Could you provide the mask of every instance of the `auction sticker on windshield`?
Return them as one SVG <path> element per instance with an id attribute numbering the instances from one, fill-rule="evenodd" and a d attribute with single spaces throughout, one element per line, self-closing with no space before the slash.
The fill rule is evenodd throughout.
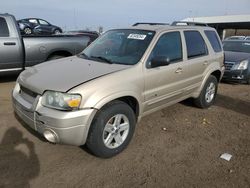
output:
<path id="1" fill-rule="evenodd" d="M 128 34 L 130 35 L 126 38 L 130 39 L 143 40 L 146 38 L 146 35 L 138 34 Z"/>

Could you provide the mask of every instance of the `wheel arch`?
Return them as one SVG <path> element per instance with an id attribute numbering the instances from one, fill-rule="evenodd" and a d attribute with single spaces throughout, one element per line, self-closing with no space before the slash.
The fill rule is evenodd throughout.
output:
<path id="1" fill-rule="evenodd" d="M 140 115 L 140 110 L 141 110 L 140 106 L 140 102 L 139 97 L 138 97 L 134 95 L 129 94 L 125 95 L 121 95 L 117 94 L 117 95 L 110 96 L 106 98 L 104 98 L 97 103 L 94 108 L 98 109 L 99 110 L 103 108 L 106 105 L 116 100 L 122 101 L 123 102 L 127 104 L 131 107 L 135 114 L 137 119 Z"/>
<path id="2" fill-rule="evenodd" d="M 66 57 L 74 55 L 70 52 L 66 50 L 56 50 L 58 51 L 54 51 L 49 54 L 47 58 L 48 61 L 51 57 L 56 56 L 61 56 Z"/>
<path id="3" fill-rule="evenodd" d="M 201 86 L 198 88 L 198 90 L 194 93 L 192 97 L 195 98 L 199 97 L 200 94 L 206 82 L 210 75 L 211 75 L 215 76 L 218 82 L 219 83 L 221 79 L 222 73 L 220 70 L 216 69 L 212 69 L 212 70 L 208 72 L 204 78 L 203 78 Z"/>

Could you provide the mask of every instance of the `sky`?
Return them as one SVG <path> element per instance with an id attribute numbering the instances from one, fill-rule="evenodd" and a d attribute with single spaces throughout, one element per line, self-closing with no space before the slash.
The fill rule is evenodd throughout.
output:
<path id="1" fill-rule="evenodd" d="M 223 15 L 227 15 L 250 14 L 250 0 L 175 0 L 173 1 L 161 0 L 94 0 L 17 0 L 1 0 L 0 13 L 9 13 L 14 15 L 18 19 L 29 17 L 34 17 L 43 18 L 53 24 L 61 27 L 65 30 L 89 29 L 96 30 L 101 25 L 105 30 L 113 28 L 127 27 L 137 22 L 159 22 L 170 23 L 176 20 L 181 20 L 187 17 L 219 16 Z"/>

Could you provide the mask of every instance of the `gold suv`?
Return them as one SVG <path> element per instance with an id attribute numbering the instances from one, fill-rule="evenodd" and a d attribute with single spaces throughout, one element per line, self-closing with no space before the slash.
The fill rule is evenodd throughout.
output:
<path id="1" fill-rule="evenodd" d="M 79 55 L 57 60 L 46 62 L 23 71 L 18 78 L 13 93 L 13 104 L 16 114 L 32 128 L 38 132 L 51 142 L 75 145 L 79 146 L 85 144 L 94 155 L 101 157 L 112 157 L 126 148 L 132 138 L 137 122 L 144 116 L 178 102 L 188 98 L 193 98 L 196 105 L 205 109 L 214 103 L 218 84 L 224 72 L 224 57 L 221 42 L 215 29 L 200 24 L 180 25 L 176 24 L 170 25 L 146 23 L 138 23 L 128 29 L 116 29 L 108 31 L 100 37 Z"/>

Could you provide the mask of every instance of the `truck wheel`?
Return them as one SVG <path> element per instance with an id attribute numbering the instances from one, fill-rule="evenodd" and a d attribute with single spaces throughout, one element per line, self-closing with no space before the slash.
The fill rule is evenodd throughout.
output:
<path id="1" fill-rule="evenodd" d="M 195 99 L 194 100 L 195 105 L 201 108 L 207 108 L 214 104 L 217 92 L 218 84 L 217 78 L 215 76 L 211 75 L 210 75 L 207 80 L 201 92 L 199 97 Z"/>
<path id="2" fill-rule="evenodd" d="M 26 35 L 28 35 L 32 34 L 32 30 L 31 29 L 27 27 L 28 28 L 26 28 L 23 30 Z"/>
<path id="3" fill-rule="evenodd" d="M 129 105 L 121 101 L 114 101 L 104 106 L 100 111 L 98 111 L 92 123 L 90 128 L 89 133 L 87 140 L 86 145 L 91 152 L 98 157 L 107 158 L 114 156 L 122 151 L 126 148 L 130 141 L 133 135 L 136 123 L 136 120 L 134 112 Z"/>

